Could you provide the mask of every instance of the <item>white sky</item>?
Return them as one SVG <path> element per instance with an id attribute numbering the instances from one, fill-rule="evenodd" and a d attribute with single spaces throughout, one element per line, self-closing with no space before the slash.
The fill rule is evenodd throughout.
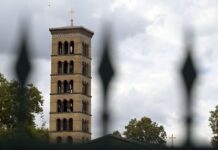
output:
<path id="1" fill-rule="evenodd" d="M 29 32 L 34 69 L 28 81 L 33 82 L 39 89 L 42 93 L 45 100 L 44 105 L 44 118 L 48 125 L 49 112 L 50 74 L 50 64 L 51 38 L 48 28 L 53 27 L 65 26 L 70 24 L 69 12 L 72 7 L 76 13 L 74 15 L 74 24 L 83 26 L 95 32 L 92 42 L 92 78 L 92 116 L 92 138 L 96 138 L 100 136 L 101 126 L 99 123 L 100 119 L 101 97 L 101 85 L 97 71 L 98 62 L 101 51 L 101 38 L 105 20 L 109 21 L 113 35 L 114 49 L 114 64 L 117 71 L 111 87 L 110 105 L 112 118 L 111 123 L 111 132 L 115 130 L 123 131 L 125 126 L 131 118 L 136 118 L 140 119 L 143 115 L 149 117 L 154 121 L 164 126 L 168 136 L 173 133 L 176 137 L 175 143 L 182 143 L 184 137 L 183 128 L 184 102 L 182 82 L 179 73 L 184 54 L 183 35 L 184 27 L 188 26 L 192 28 L 195 34 L 194 55 L 195 61 L 198 68 L 199 75 L 194 94 L 194 99 L 195 123 L 193 137 L 194 141 L 198 144 L 208 144 L 212 135 L 210 127 L 208 125 L 209 111 L 214 109 L 217 104 L 218 92 L 218 61 L 217 59 L 218 53 L 216 49 L 218 46 L 218 1 L 214 0 L 207 1 L 203 0 L 109 0 L 50 0 L 51 6 L 48 8 L 48 1 L 28 0 L 20 0 L 18 1 L 6 0 L 0 2 L 0 15 L 1 19 L 0 30 L 0 61 L 1 59 L 0 71 L 9 79 L 13 79 L 13 63 L 16 57 L 15 51 L 20 29 L 22 16 L 27 16 L 29 21 Z M 37 119 L 38 124 L 40 125 L 41 120 Z"/>

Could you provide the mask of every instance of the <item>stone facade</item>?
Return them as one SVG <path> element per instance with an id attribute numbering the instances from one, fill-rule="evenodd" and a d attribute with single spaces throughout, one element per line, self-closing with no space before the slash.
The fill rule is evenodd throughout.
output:
<path id="1" fill-rule="evenodd" d="M 68 26 L 70 27 L 51 28 L 50 30 L 52 37 L 51 65 L 51 82 L 50 105 L 50 125 L 49 130 L 50 142 L 70 142 L 77 143 L 84 142 L 91 139 L 91 39 L 94 33 L 86 28 L 78 26 Z"/>

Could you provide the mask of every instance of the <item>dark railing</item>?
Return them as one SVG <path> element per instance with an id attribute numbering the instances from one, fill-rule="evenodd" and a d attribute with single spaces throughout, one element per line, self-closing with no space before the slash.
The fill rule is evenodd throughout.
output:
<path id="1" fill-rule="evenodd" d="M 48 150 L 53 149 L 63 150 L 68 149 L 164 149 L 172 149 L 169 147 L 164 147 L 156 145 L 149 145 L 141 143 L 133 142 L 129 142 L 125 144 L 120 145 L 115 143 L 117 141 L 108 141 L 107 138 L 103 138 L 100 142 L 97 140 L 83 144 L 58 144 L 35 141 L 28 139 L 25 128 L 26 116 L 27 99 L 25 99 L 24 92 L 24 86 L 26 82 L 28 76 L 32 68 L 30 58 L 28 54 L 29 52 L 28 44 L 27 39 L 28 39 L 26 31 L 21 34 L 23 34 L 20 42 L 20 46 L 18 50 L 18 57 L 15 69 L 18 79 L 21 85 L 17 101 L 17 120 L 18 128 L 16 131 L 15 138 L 7 139 L 0 139 L 0 149 L 38 149 L 42 150 L 44 149 Z M 173 148 L 178 150 L 183 149 L 194 149 L 198 150 L 205 149 L 214 149 L 207 147 L 195 148 L 191 142 L 191 138 L 192 130 L 191 131 L 193 117 L 192 114 L 192 109 L 191 111 L 193 101 L 192 98 L 192 89 L 194 84 L 197 77 L 197 72 L 194 65 L 192 57 L 192 37 L 191 31 L 185 32 L 186 34 L 185 40 L 186 50 L 186 56 L 183 64 L 181 70 L 181 75 L 184 81 L 185 88 L 186 92 L 186 99 L 185 103 L 187 113 L 185 118 L 186 126 L 186 140 L 183 146 Z M 108 30 L 104 33 L 103 46 L 103 51 L 98 71 L 102 81 L 103 94 L 102 111 L 102 127 L 103 125 L 102 135 L 106 135 L 108 132 L 108 127 L 110 124 L 110 112 L 108 106 L 109 101 L 108 96 L 109 86 L 113 77 L 115 73 L 111 58 L 112 52 L 110 40 L 110 33 Z M 125 143 L 125 139 L 118 139 L 121 140 Z"/>

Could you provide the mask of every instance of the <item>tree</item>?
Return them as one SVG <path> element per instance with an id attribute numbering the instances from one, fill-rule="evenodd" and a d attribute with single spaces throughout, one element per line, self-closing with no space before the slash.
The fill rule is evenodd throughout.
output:
<path id="1" fill-rule="evenodd" d="M 211 140 L 211 143 L 213 147 L 218 147 L 218 105 L 216 106 L 214 111 L 210 111 L 210 114 L 209 123 L 210 121 L 209 125 L 211 128 L 214 135 Z"/>
<path id="2" fill-rule="evenodd" d="M 34 139 L 38 141 L 48 142 L 49 138 L 49 132 L 47 128 L 46 128 L 40 127 L 42 128 L 32 128 L 31 132 L 30 133 L 32 134 L 29 136 L 33 139 Z"/>
<path id="3" fill-rule="evenodd" d="M 120 132 L 117 130 L 113 132 L 112 135 L 119 137 L 122 137 Z"/>
<path id="4" fill-rule="evenodd" d="M 166 145 L 166 132 L 164 131 L 164 127 L 160 125 L 160 126 L 155 122 L 154 121 L 153 123 L 151 119 L 146 117 L 142 117 L 141 120 L 133 119 L 131 119 L 129 123 L 125 128 L 126 129 L 123 134 L 124 136 L 125 134 L 126 138 L 131 139 L 138 141 L 147 143 L 151 144 L 155 144 Z"/>
<path id="5" fill-rule="evenodd" d="M 14 131 L 17 129 L 17 119 L 16 112 L 18 93 L 21 86 L 17 81 L 13 80 L 9 81 L 0 73 L 0 125 L 0 136 L 13 136 Z M 41 114 L 41 117 L 43 117 L 42 113 L 43 111 L 42 107 L 44 101 L 40 91 L 32 84 L 29 84 L 24 87 L 24 95 L 27 100 L 27 106 L 26 111 L 27 113 L 25 117 L 26 117 L 25 129 L 26 129 L 28 133 L 27 134 L 31 137 L 37 137 L 35 133 L 38 131 L 43 132 L 41 131 L 45 131 L 38 128 L 37 129 L 35 122 L 34 123 L 35 118 L 35 114 Z M 47 134 L 46 131 L 45 134 Z"/>

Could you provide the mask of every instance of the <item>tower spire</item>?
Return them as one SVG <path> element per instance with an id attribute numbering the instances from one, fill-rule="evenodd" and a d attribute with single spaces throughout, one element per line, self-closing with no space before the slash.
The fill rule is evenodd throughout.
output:
<path id="1" fill-rule="evenodd" d="M 71 7 L 70 14 L 70 26 L 73 26 L 73 14 L 75 13 Z"/>

